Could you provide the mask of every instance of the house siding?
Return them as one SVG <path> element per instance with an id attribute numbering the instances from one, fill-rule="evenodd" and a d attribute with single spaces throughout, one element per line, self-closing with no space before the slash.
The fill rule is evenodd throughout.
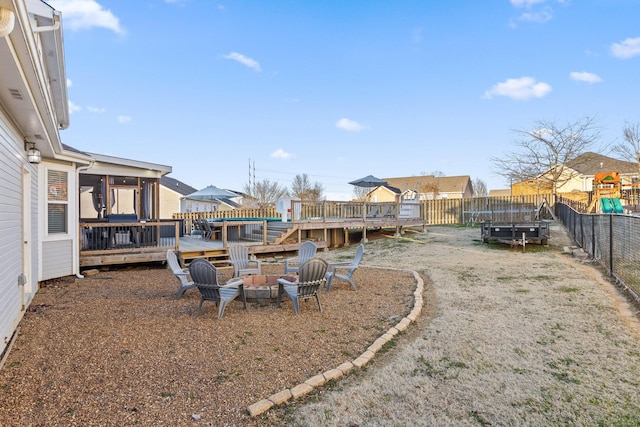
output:
<path id="1" fill-rule="evenodd" d="M 42 279 L 44 280 L 66 276 L 73 274 L 73 265 L 72 261 L 73 243 L 72 239 L 59 241 L 43 242 L 42 246 L 43 274 Z"/>
<path id="2" fill-rule="evenodd" d="M 184 197 L 180 194 L 163 186 L 160 186 L 160 215 L 159 215 L 161 219 L 169 219 L 173 218 L 173 214 L 181 212 L 181 197 Z"/>
<path id="3" fill-rule="evenodd" d="M 77 218 L 78 207 L 75 195 L 78 194 L 77 176 L 73 166 L 65 163 L 44 162 L 40 165 L 41 177 L 39 188 L 43 189 L 41 210 L 43 214 L 39 218 L 39 224 L 42 230 L 41 261 L 41 271 L 39 275 L 39 280 L 46 280 L 75 274 L 74 263 L 76 255 L 74 251 L 78 227 Z M 47 177 L 48 171 L 58 171 L 67 173 L 67 233 L 49 234 L 47 220 L 48 204 L 46 188 L 48 188 Z"/>
<path id="4" fill-rule="evenodd" d="M 9 125 L 7 119 L 0 109 L 0 250 L 3 255 L 0 259 L 0 354 L 4 351 L 23 314 L 23 303 L 27 305 L 35 291 L 36 286 L 31 282 L 27 288 L 32 291 L 23 298 L 24 287 L 18 285 L 19 278 L 23 273 L 23 241 L 22 230 L 23 210 L 23 168 L 27 167 L 30 172 L 29 176 L 37 178 L 37 170 L 25 161 L 25 156 L 21 141 Z M 31 242 L 31 260 L 30 277 L 32 282 L 36 276 L 36 269 L 32 266 L 37 265 L 37 242 Z M 37 189 L 24 197 L 31 197 L 31 219 L 37 218 Z M 37 186 L 37 179 L 32 179 L 32 185 Z"/>

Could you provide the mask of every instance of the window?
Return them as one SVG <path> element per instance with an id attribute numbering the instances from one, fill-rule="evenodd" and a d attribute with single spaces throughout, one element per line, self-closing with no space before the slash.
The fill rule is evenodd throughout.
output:
<path id="1" fill-rule="evenodd" d="M 64 233 L 68 233 L 68 225 L 68 176 L 67 172 L 52 170 L 48 170 L 47 175 L 47 204 L 48 224 L 47 229 L 49 234 Z"/>

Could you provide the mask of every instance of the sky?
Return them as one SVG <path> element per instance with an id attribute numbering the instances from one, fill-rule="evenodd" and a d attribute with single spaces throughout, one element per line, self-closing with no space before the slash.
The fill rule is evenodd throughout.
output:
<path id="1" fill-rule="evenodd" d="M 290 188 L 296 175 L 306 174 L 311 182 L 323 184 L 327 200 L 349 200 L 354 192 L 349 182 L 368 175 L 388 178 L 439 173 L 449 176 L 467 175 L 485 182 L 490 190 L 509 187 L 491 159 L 516 150 L 517 131 L 532 130 L 543 120 L 565 125 L 588 117 L 595 118 L 604 148 L 621 142 L 625 124 L 640 122 L 640 0 L 366 0 L 333 1 L 101 0 L 48 0 L 49 5 L 62 12 L 71 126 L 61 132 L 62 141 L 79 150 L 171 166 L 170 176 L 198 189 L 211 185 L 241 192 L 249 183 L 268 180 Z"/>

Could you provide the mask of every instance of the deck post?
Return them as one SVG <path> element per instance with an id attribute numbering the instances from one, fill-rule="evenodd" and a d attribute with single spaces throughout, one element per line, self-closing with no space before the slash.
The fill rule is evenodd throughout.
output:
<path id="1" fill-rule="evenodd" d="M 267 245 L 267 224 L 268 224 L 266 220 L 263 220 L 263 245 Z"/>

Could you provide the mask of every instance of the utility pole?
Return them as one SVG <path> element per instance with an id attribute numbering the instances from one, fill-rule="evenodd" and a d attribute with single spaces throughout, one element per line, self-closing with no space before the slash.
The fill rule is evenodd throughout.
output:
<path id="1" fill-rule="evenodd" d="M 255 197 L 256 188 L 255 175 L 255 161 L 252 162 L 251 158 L 249 158 L 248 170 L 249 174 L 249 185 L 248 187 L 254 197 Z"/>

